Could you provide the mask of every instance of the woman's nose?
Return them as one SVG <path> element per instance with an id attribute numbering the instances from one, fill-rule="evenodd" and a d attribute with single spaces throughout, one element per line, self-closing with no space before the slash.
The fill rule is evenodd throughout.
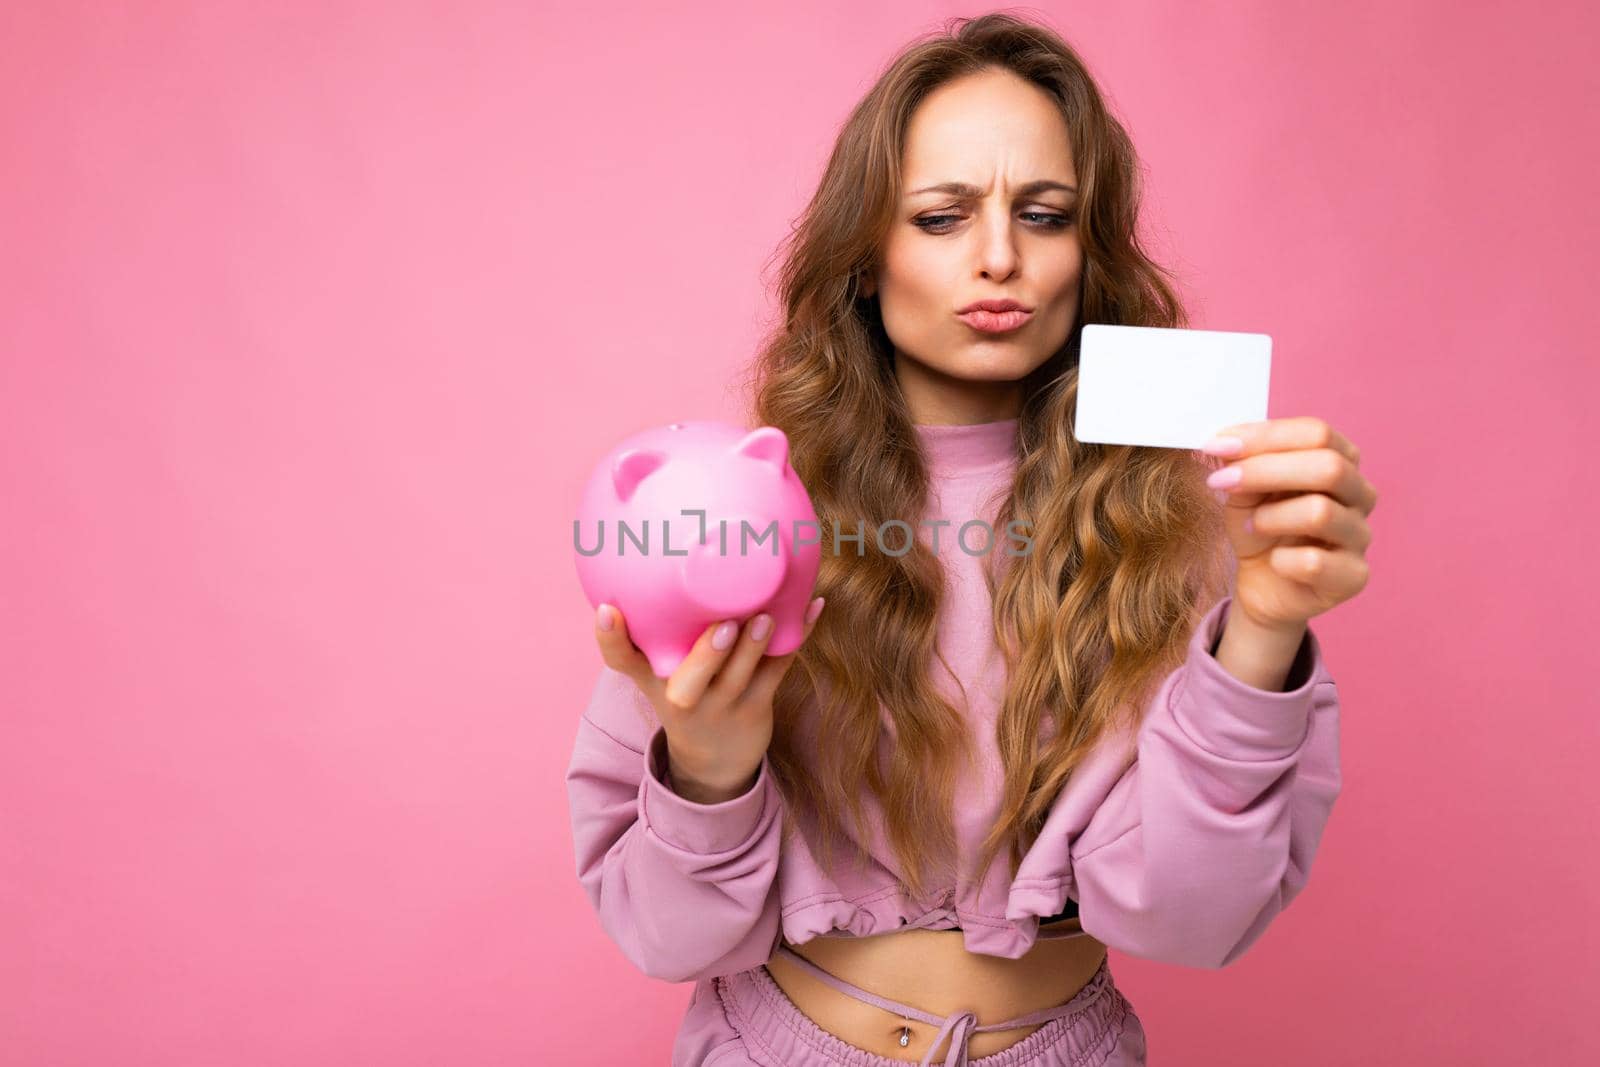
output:
<path id="1" fill-rule="evenodd" d="M 991 279 L 1002 279 L 1008 277 L 1015 269 L 1017 255 L 1011 221 L 1003 212 L 996 216 L 992 215 L 986 219 L 980 229 L 979 265 L 984 274 Z"/>

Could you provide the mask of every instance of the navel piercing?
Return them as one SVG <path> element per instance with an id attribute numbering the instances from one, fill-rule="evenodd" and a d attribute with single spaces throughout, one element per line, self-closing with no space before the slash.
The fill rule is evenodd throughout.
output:
<path id="1" fill-rule="evenodd" d="M 903 1048 L 908 1046 L 910 1041 L 910 1028 L 907 1024 L 902 1030 L 899 1040 L 899 1045 Z"/>

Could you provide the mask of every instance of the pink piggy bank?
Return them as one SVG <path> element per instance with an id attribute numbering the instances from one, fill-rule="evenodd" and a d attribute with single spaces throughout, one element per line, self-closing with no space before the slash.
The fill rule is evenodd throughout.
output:
<path id="1" fill-rule="evenodd" d="M 596 467 L 583 492 L 574 525 L 575 560 L 581 585 L 592 606 L 610 602 L 622 612 L 632 642 L 645 654 L 656 677 L 669 677 L 709 625 L 729 618 L 741 623 L 757 613 L 768 612 L 775 623 L 766 654 L 782 655 L 799 648 L 820 562 L 820 527 L 808 493 L 788 461 L 789 443 L 782 430 L 768 426 L 749 431 L 718 421 L 687 421 L 637 433 L 618 444 Z"/>

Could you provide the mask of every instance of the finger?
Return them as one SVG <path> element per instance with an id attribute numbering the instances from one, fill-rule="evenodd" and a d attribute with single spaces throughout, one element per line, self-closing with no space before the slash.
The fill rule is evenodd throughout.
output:
<path id="1" fill-rule="evenodd" d="M 1273 570 L 1287 578 L 1310 585 L 1320 593 L 1342 600 L 1354 595 L 1366 586 L 1370 568 L 1363 556 L 1344 549 L 1332 550 L 1310 545 L 1276 546 L 1270 552 L 1268 561 Z"/>
<path id="2" fill-rule="evenodd" d="M 668 703 L 681 710 L 693 708 L 701 701 L 712 679 L 726 660 L 738 636 L 739 628 L 737 621 L 726 620 L 707 627 L 678 667 L 666 681 L 664 695 Z"/>
<path id="3" fill-rule="evenodd" d="M 1236 451 L 1225 452 L 1204 448 L 1207 452 L 1235 459 L 1268 452 L 1328 448 L 1341 454 L 1353 465 L 1359 465 L 1360 452 L 1352 442 L 1322 419 L 1312 416 L 1299 416 L 1274 419 L 1233 425 L 1218 431 L 1216 436 L 1237 438 L 1243 446 Z"/>
<path id="4" fill-rule="evenodd" d="M 824 598 L 816 597 L 808 608 L 807 616 L 800 644 L 792 651 L 781 656 L 764 656 L 754 671 L 750 682 L 741 699 L 770 703 L 779 685 L 815 627 L 825 604 Z"/>
<path id="5" fill-rule="evenodd" d="M 730 703 L 746 690 L 755 666 L 762 658 L 773 632 L 773 621 L 770 614 L 760 613 L 747 622 L 732 652 L 707 689 L 708 694 Z"/>
<path id="6" fill-rule="evenodd" d="M 604 662 L 607 666 L 626 675 L 647 688 L 658 682 L 645 655 L 632 642 L 620 609 L 608 603 L 603 603 L 596 609 L 595 634 Z"/>
<path id="7" fill-rule="evenodd" d="M 1343 454 L 1333 449 L 1313 449 L 1296 451 L 1263 453 L 1230 463 L 1209 476 L 1206 483 L 1213 489 L 1223 489 L 1230 493 L 1322 492 L 1347 505 L 1366 511 L 1372 487 Z"/>
<path id="8" fill-rule="evenodd" d="M 1272 501 L 1255 506 L 1250 516 L 1252 532 L 1266 537 L 1308 537 L 1326 543 L 1330 547 L 1364 552 L 1371 540 L 1371 531 L 1360 511 L 1343 504 L 1322 493 L 1305 493 L 1281 500 Z"/>

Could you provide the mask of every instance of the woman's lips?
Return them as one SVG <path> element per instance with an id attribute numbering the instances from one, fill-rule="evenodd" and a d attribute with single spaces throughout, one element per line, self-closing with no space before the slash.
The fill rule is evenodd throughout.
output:
<path id="1" fill-rule="evenodd" d="M 973 328 L 986 333 L 1004 333 L 1018 328 L 1031 317 L 1032 311 L 1016 310 L 1001 312 L 976 310 L 957 315 L 957 317 Z"/>

